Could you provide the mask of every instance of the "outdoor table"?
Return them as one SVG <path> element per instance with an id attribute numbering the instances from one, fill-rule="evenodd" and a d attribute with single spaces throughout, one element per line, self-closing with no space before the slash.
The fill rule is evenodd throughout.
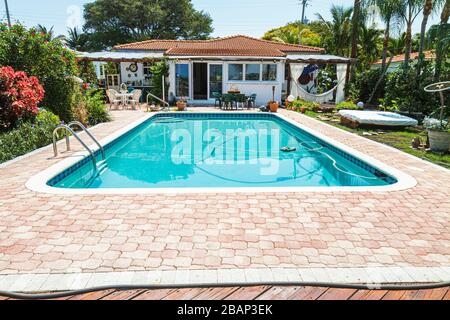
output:
<path id="1" fill-rule="evenodd" d="M 121 100 L 123 105 L 126 105 L 129 99 L 133 97 L 133 94 L 131 93 L 119 93 L 115 95 L 117 96 L 115 97 L 119 97 Z"/>

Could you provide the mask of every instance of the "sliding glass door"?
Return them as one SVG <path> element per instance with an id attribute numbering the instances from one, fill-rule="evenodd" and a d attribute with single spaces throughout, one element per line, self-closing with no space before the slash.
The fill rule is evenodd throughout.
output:
<path id="1" fill-rule="evenodd" d="M 222 94 L 223 80 L 223 65 L 221 64 L 210 64 L 209 67 L 209 97 L 210 99 L 214 98 L 214 93 L 217 93 Z"/>
<path id="2" fill-rule="evenodd" d="M 175 92 L 177 97 L 179 98 L 183 97 L 184 98 L 189 98 L 190 96 L 189 83 L 189 64 L 176 64 L 176 81 Z"/>

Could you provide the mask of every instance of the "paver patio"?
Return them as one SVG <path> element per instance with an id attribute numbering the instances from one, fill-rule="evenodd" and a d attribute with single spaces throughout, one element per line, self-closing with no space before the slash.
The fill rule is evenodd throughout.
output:
<path id="1" fill-rule="evenodd" d="M 417 186 L 409 190 L 393 192 L 333 192 L 311 193 L 239 193 L 204 194 L 110 195 L 53 195 L 36 193 L 27 189 L 25 184 L 29 178 L 61 160 L 53 159 L 50 147 L 0 169 L 0 275 L 20 274 L 142 271 L 146 270 L 264 268 L 332 268 L 380 266 L 450 267 L 450 171 L 420 160 L 401 152 L 327 125 L 294 112 L 282 110 L 283 115 L 352 147 L 412 176 L 418 181 Z M 144 112 L 114 112 L 115 121 L 94 128 L 92 132 L 101 139 L 141 117 Z M 73 141 L 73 149 L 78 152 L 81 148 Z"/>

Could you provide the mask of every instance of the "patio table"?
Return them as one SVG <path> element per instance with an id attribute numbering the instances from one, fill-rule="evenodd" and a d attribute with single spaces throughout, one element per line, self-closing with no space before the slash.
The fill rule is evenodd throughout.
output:
<path id="1" fill-rule="evenodd" d="M 120 98 L 122 102 L 123 105 L 126 105 L 129 99 L 133 97 L 133 94 L 131 93 L 119 93 L 115 95 L 117 96 L 116 97 Z"/>

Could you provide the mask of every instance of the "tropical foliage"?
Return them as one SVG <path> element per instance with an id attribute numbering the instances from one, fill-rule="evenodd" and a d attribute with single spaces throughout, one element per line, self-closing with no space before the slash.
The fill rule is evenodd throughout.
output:
<path id="1" fill-rule="evenodd" d="M 75 88 L 73 78 L 78 72 L 77 65 L 74 54 L 65 48 L 59 39 L 55 39 L 50 41 L 47 34 L 38 32 L 36 28 L 28 30 L 21 25 L 15 25 L 10 29 L 4 25 L 0 25 L 0 65 L 6 66 L 10 66 L 14 69 L 26 72 L 30 76 L 36 76 L 45 89 L 45 96 L 39 106 L 45 106 L 64 120 L 68 120 L 72 119 L 73 97 Z"/>
<path id="2" fill-rule="evenodd" d="M 263 39 L 285 43 L 294 44 L 300 44 L 308 46 L 315 46 L 319 47 L 323 46 L 322 38 L 320 34 L 313 30 L 320 28 L 318 23 L 313 23 L 309 25 L 305 25 L 298 22 L 292 22 L 294 23 L 289 23 L 285 26 L 273 29 L 269 31 L 264 34 Z"/>
<path id="3" fill-rule="evenodd" d="M 0 163 L 4 162 L 25 154 L 29 152 L 47 145 L 52 142 L 52 133 L 55 128 L 60 122 L 59 117 L 48 111 L 42 109 L 33 120 L 27 121 L 20 121 L 16 127 L 6 132 L 0 133 Z"/>

